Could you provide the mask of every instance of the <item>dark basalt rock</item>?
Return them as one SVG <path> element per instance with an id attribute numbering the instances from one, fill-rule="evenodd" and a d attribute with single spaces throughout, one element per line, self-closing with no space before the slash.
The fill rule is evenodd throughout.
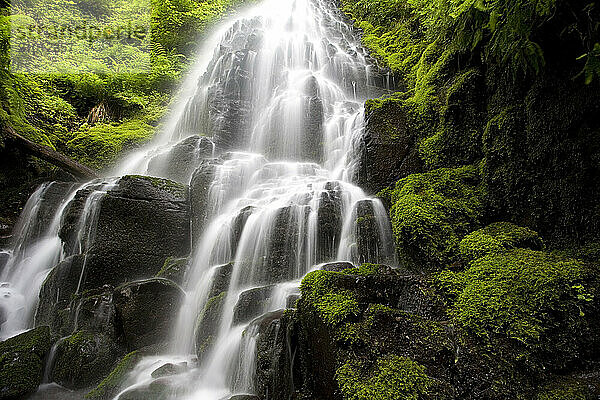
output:
<path id="1" fill-rule="evenodd" d="M 279 209 L 272 227 L 272 230 L 269 239 L 269 246 L 263 266 L 259 271 L 259 275 L 254 277 L 253 282 L 267 284 L 288 281 L 294 278 L 294 267 L 297 262 L 298 222 L 298 216 L 296 212 L 296 206 L 289 206 Z"/>
<path id="2" fill-rule="evenodd" d="M 237 395 L 232 396 L 227 400 L 261 400 L 259 396 L 252 395 L 248 394 L 239 394 Z"/>
<path id="3" fill-rule="evenodd" d="M 85 256 L 81 255 L 75 255 L 67 258 L 56 266 L 50 273 L 41 287 L 35 319 L 36 326 L 41 326 L 46 325 L 50 327 L 51 332 L 54 337 L 64 337 L 73 331 L 73 322 L 72 317 L 74 313 L 74 301 L 73 297 L 77 291 L 85 260 Z"/>
<path id="4" fill-rule="evenodd" d="M 208 298 L 212 298 L 228 290 L 234 265 L 234 263 L 229 263 L 224 265 L 216 267 L 212 287 Z"/>
<path id="5" fill-rule="evenodd" d="M 356 224 L 357 256 L 360 264 L 370 262 L 382 262 L 385 260 L 380 260 L 380 249 L 384 249 L 384 244 L 380 243 L 379 236 L 380 236 L 378 222 L 373 209 L 373 204 L 371 200 L 360 200 L 356 206 L 356 213 L 357 217 Z"/>
<path id="6" fill-rule="evenodd" d="M 155 370 L 151 374 L 152 378 L 158 378 L 166 376 L 176 375 L 186 371 L 188 369 L 186 361 L 182 363 L 175 364 L 169 363 L 165 364 Z"/>
<path id="7" fill-rule="evenodd" d="M 192 218 L 192 239 L 195 243 L 201 235 L 203 231 L 210 205 L 208 204 L 211 185 L 214 179 L 216 168 L 221 162 L 218 160 L 205 160 L 200 163 L 200 165 L 193 174 L 190 185 L 191 212 Z"/>
<path id="8" fill-rule="evenodd" d="M 226 291 L 210 298 L 207 302 L 204 308 L 200 314 L 196 326 L 195 338 L 196 344 L 196 353 L 200 361 L 207 354 L 214 344 L 215 335 L 219 332 L 218 331 L 225 299 L 227 295 Z"/>
<path id="9" fill-rule="evenodd" d="M 301 388 L 299 357 L 296 357 L 297 349 L 298 333 L 294 322 L 281 311 L 269 313 L 253 322 L 259 327 L 256 349 L 257 354 L 255 388 L 258 398 L 265 400 L 288 399 L 292 398 L 296 388 Z"/>
<path id="10" fill-rule="evenodd" d="M 167 152 L 156 156 L 149 162 L 148 171 L 150 175 L 163 177 L 168 179 L 186 184 L 188 183 L 192 174 L 202 160 L 212 158 L 213 156 L 214 144 L 209 138 L 198 136 L 192 136 L 185 139 L 176 145 Z"/>
<path id="11" fill-rule="evenodd" d="M 158 273 L 156 276 L 158 278 L 162 278 L 171 280 L 179 285 L 183 284 L 184 277 L 189 265 L 189 258 L 179 258 L 169 257 L 165 262 L 162 269 Z"/>
<path id="12" fill-rule="evenodd" d="M 27 233 L 32 241 L 45 234 L 48 228 L 54 219 L 56 211 L 64 200 L 69 192 L 74 188 L 75 184 L 68 182 L 52 182 L 43 193 L 41 197 L 41 201 L 35 219 L 30 226 L 29 230 Z"/>
<path id="13" fill-rule="evenodd" d="M 79 331 L 74 334 L 57 342 L 55 357 L 51 367 L 50 376 L 51 380 L 65 387 L 72 389 L 86 388 L 99 383 L 112 369 L 114 365 L 122 356 L 125 352 L 123 347 L 114 342 L 112 338 L 102 334 Z"/>
<path id="14" fill-rule="evenodd" d="M 317 218 L 317 263 L 330 261 L 335 259 L 339 245 L 343 223 L 341 190 L 338 183 L 334 182 L 329 182 L 326 186 L 326 191 L 321 194 L 319 200 L 319 206 Z"/>
<path id="15" fill-rule="evenodd" d="M 399 102 L 387 101 L 380 107 L 368 107 L 366 113 L 366 123 L 364 135 L 358 149 L 358 164 L 354 172 L 354 181 L 369 193 L 374 194 L 391 185 L 410 174 L 420 172 L 422 167 L 418 151 L 418 140 L 420 133 L 412 124 L 407 110 L 403 109 Z"/>
<path id="16" fill-rule="evenodd" d="M 245 291 L 240 294 L 239 298 L 234 310 L 233 323 L 234 325 L 249 321 L 254 318 L 260 315 L 268 304 L 271 298 L 274 287 L 274 285 L 267 286 L 256 288 Z"/>
<path id="17" fill-rule="evenodd" d="M 155 276 L 163 266 L 166 258 L 170 256 L 180 257 L 188 255 L 191 243 L 189 222 L 190 214 L 188 187 L 163 179 L 135 176 L 127 176 L 120 179 L 117 186 L 109 191 L 99 200 L 96 223 L 92 241 L 83 248 L 88 249 L 85 269 L 81 287 L 82 291 L 99 287 L 108 284 L 116 286 L 124 282 Z M 82 210 L 81 201 L 76 200 L 68 213 L 79 212 L 79 218 L 69 217 L 70 220 L 80 219 Z M 73 235 L 63 229 L 61 237 L 67 239 Z"/>
<path id="18" fill-rule="evenodd" d="M 347 269 L 352 268 L 355 266 L 351 263 L 347 262 L 334 262 L 336 263 L 332 263 L 324 264 L 321 268 L 321 269 L 326 271 L 341 272 Z"/>
<path id="19" fill-rule="evenodd" d="M 6 340 L 0 343 L 0 399 L 5 400 L 21 399 L 36 391 L 43 378 L 44 361 L 51 347 L 49 327 L 40 327 Z"/>
<path id="20" fill-rule="evenodd" d="M 0 274 L 1 274 L 3 269 L 6 265 L 10 257 L 10 255 L 9 253 L 0 251 Z"/>
<path id="21" fill-rule="evenodd" d="M 121 322 L 125 341 L 129 350 L 137 349 L 166 341 L 173 325 L 177 318 L 179 308 L 186 294 L 174 283 L 166 279 L 154 278 L 147 280 L 125 284 L 115 289 L 114 300 L 118 317 Z"/>
<path id="22" fill-rule="evenodd" d="M 243 230 L 248 219 L 252 214 L 255 207 L 249 206 L 242 209 L 233 221 L 231 229 L 231 254 L 235 255 L 236 253 Z"/>

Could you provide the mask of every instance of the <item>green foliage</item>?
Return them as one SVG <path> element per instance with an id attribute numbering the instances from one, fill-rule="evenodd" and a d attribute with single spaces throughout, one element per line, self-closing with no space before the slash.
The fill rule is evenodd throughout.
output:
<path id="1" fill-rule="evenodd" d="M 399 253 L 407 265 L 417 265 L 422 268 L 428 267 L 434 269 L 442 268 L 458 260 L 458 244 L 465 235 L 480 225 L 484 207 L 483 195 L 480 183 L 479 173 L 476 167 L 469 166 L 456 169 L 441 169 L 426 173 L 412 175 L 398 182 L 395 189 L 390 193 L 391 208 L 390 215 Z"/>
<path id="2" fill-rule="evenodd" d="M 474 260 L 482 257 L 488 254 L 498 254 L 512 248 L 523 247 L 527 247 L 537 251 L 543 249 L 543 243 L 537 232 L 525 227 L 521 227 L 511 223 L 505 222 L 498 222 L 489 225 L 482 229 L 476 231 L 469 234 L 460 242 L 459 246 L 461 255 L 467 260 Z"/>
<path id="3" fill-rule="evenodd" d="M 358 360 L 349 360 L 337 370 L 336 377 L 344 398 L 348 400 L 417 400 L 427 393 L 431 380 L 425 373 L 424 367 L 408 358 L 394 355 L 389 355 L 378 359 L 375 365 L 371 366 L 369 363 Z"/>
<path id="4" fill-rule="evenodd" d="M 577 260 L 564 258 L 552 254 L 526 249 L 513 249 L 500 254 L 492 253 L 473 261 L 469 270 L 457 273 L 445 271 L 436 276 L 441 288 L 445 288 L 453 303 L 449 314 L 466 332 L 474 335 L 490 347 L 493 352 L 498 340 L 504 337 L 512 342 L 509 358 L 514 362 L 523 362 L 533 368 L 561 368 L 578 358 L 589 331 L 588 309 L 594 305 L 597 289 L 597 282 L 593 277 L 596 272 Z"/>

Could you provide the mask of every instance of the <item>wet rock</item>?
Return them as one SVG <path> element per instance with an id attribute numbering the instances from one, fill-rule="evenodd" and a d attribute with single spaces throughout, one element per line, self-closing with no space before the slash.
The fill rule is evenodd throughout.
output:
<path id="1" fill-rule="evenodd" d="M 85 256 L 81 255 L 75 255 L 67 258 L 59 264 L 51 271 L 41 287 L 35 319 L 36 326 L 41 326 L 45 325 L 49 326 L 53 336 L 58 337 L 64 337 L 73 331 L 71 310 L 73 303 L 73 297 L 76 293 L 78 288 L 83 267 L 85 260 Z"/>
<path id="2" fill-rule="evenodd" d="M 155 277 L 161 278 L 168 279 L 178 284 L 178 285 L 182 285 L 189 263 L 189 258 L 179 258 L 169 257 L 165 262 L 164 266 L 158 273 Z"/>
<path id="3" fill-rule="evenodd" d="M 72 389 L 86 388 L 99 383 L 112 369 L 114 365 L 124 353 L 124 349 L 107 336 L 100 334 L 83 331 L 78 332 L 58 342 L 56 346 L 56 353 L 51 368 L 50 376 L 51 380 L 65 387 Z"/>
<path id="4" fill-rule="evenodd" d="M 119 340 L 120 332 L 121 328 L 116 315 L 116 308 L 113 301 L 113 293 L 114 287 L 107 285 L 102 288 L 88 291 L 77 297 L 73 302 L 75 304 L 72 316 L 73 321 L 72 324 L 75 330 L 83 330 L 96 333 L 101 333 L 116 342 Z"/>
<path id="5" fill-rule="evenodd" d="M 255 207 L 249 206 L 242 209 L 233 221 L 231 229 L 232 229 L 231 236 L 231 254 L 236 254 L 236 253 L 243 230 L 248 219 L 252 214 Z"/>
<path id="6" fill-rule="evenodd" d="M 240 295 L 234 310 L 233 323 L 235 325 L 240 323 L 249 321 L 263 313 L 266 306 L 268 305 L 271 298 L 274 287 L 274 285 L 269 285 L 244 291 Z"/>
<path id="7" fill-rule="evenodd" d="M 0 343 L 0 399 L 4 399 L 8 400 L 25 398 L 28 395 L 35 392 L 42 381 L 45 358 L 51 346 L 49 327 L 40 327 L 6 340 Z"/>
<path id="8" fill-rule="evenodd" d="M 111 400 L 120 392 L 125 381 L 128 375 L 142 358 L 145 354 L 141 351 L 137 350 L 123 357 L 107 377 L 95 388 L 88 393 L 84 398 L 91 400 Z"/>
<path id="9" fill-rule="evenodd" d="M 8 252 L 4 252 L 0 251 L 0 274 L 6 265 L 10 257 L 10 255 Z"/>
<path id="10" fill-rule="evenodd" d="M 304 133 L 300 158 L 304 160 L 309 160 L 317 162 L 321 161 L 323 156 L 322 151 L 324 117 L 324 107 L 320 95 L 318 83 L 315 77 L 312 77 L 307 83 L 305 90 L 307 97 L 305 100 L 304 109 L 303 133 Z"/>
<path id="11" fill-rule="evenodd" d="M 191 238 L 189 223 L 190 213 L 188 189 L 184 186 L 164 179 L 135 176 L 127 176 L 120 179 L 117 186 L 111 190 L 99 200 L 96 225 L 92 242 L 88 247 L 84 278 L 82 282 L 82 291 L 109 284 L 116 286 L 124 282 L 152 277 L 163 267 L 166 258 L 171 256 L 180 257 L 189 255 Z"/>
<path id="12" fill-rule="evenodd" d="M 286 308 L 290 309 L 292 308 L 296 308 L 297 301 L 299 300 L 301 296 L 298 294 L 291 294 L 293 295 L 289 295 L 286 300 Z"/>
<path id="13" fill-rule="evenodd" d="M 422 167 L 418 151 L 418 140 L 420 136 L 419 127 L 413 124 L 409 109 L 405 108 L 401 102 L 390 99 L 371 106 L 367 105 L 365 131 L 358 150 L 358 165 L 355 171 L 354 181 L 361 187 L 371 194 L 376 193 L 410 174 L 420 172 Z"/>
<path id="14" fill-rule="evenodd" d="M 118 317 L 121 322 L 126 344 L 129 349 L 136 349 L 163 342 L 168 339 L 170 331 L 176 320 L 181 303 L 184 299 L 185 293 L 174 283 L 166 279 L 155 278 L 147 280 L 125 284 L 115 289 L 114 300 Z"/>
<path id="15" fill-rule="evenodd" d="M 219 295 L 219 294 L 228 290 L 234 265 L 234 263 L 229 263 L 224 265 L 216 267 L 212 286 L 211 290 L 209 294 L 209 298 Z"/>
<path id="16" fill-rule="evenodd" d="M 169 363 L 165 364 L 155 370 L 151 374 L 152 378 L 158 378 L 167 376 L 176 375 L 187 371 L 187 362 L 175 364 Z"/>
<path id="17" fill-rule="evenodd" d="M 265 400 L 286 399 L 292 398 L 296 388 L 300 388 L 301 384 L 299 368 L 300 368 L 299 360 L 296 356 L 297 348 L 297 330 L 293 321 L 281 311 L 277 311 L 268 314 L 255 321 L 259 328 L 256 349 L 256 370 L 255 389 L 260 398 Z"/>
<path id="18" fill-rule="evenodd" d="M 347 262 L 334 262 L 336 263 L 331 263 L 325 264 L 320 268 L 325 271 L 341 272 L 347 269 L 352 268 L 355 266 L 351 263 Z"/>
<path id="19" fill-rule="evenodd" d="M 53 221 L 56 211 L 67 195 L 75 185 L 74 183 L 60 182 L 52 182 L 44 192 L 41 197 L 41 201 L 36 216 L 35 221 L 27 221 L 31 223 L 28 233 L 29 237 L 34 240 L 47 232 L 47 230 Z"/>
<path id="20" fill-rule="evenodd" d="M 258 276 L 254 276 L 254 282 L 267 284 L 288 281 L 294 278 L 295 273 L 294 269 L 297 263 L 298 221 L 297 209 L 294 205 L 279 209 L 277 215 L 273 223 L 271 234 L 269 240 L 269 246 L 266 257 L 264 267 L 258 271 Z"/>
<path id="21" fill-rule="evenodd" d="M 319 200 L 319 206 L 317 218 L 317 238 L 318 254 L 317 263 L 329 261 L 335 259 L 339 245 L 343 222 L 341 193 L 339 184 L 331 182 L 327 184 L 325 192 L 321 193 Z"/>
<path id="22" fill-rule="evenodd" d="M 204 308 L 200 314 L 196 326 L 195 340 L 196 342 L 196 353 L 200 361 L 207 354 L 214 344 L 215 335 L 218 333 L 219 325 L 227 292 L 222 292 L 220 294 L 210 298 L 207 302 Z"/>
<path id="23" fill-rule="evenodd" d="M 384 247 L 380 240 L 379 225 L 373 209 L 373 205 L 371 200 L 360 200 L 356 206 L 356 232 L 357 256 L 359 264 L 370 262 L 376 262 L 380 261 L 380 250 Z"/>
<path id="24" fill-rule="evenodd" d="M 198 136 L 191 136 L 177 144 L 167 152 L 154 157 L 150 162 L 148 168 L 148 174 L 161 177 L 186 184 L 188 184 L 192 174 L 202 160 L 213 157 L 214 144 L 209 138 Z"/>
<path id="25" fill-rule="evenodd" d="M 216 168 L 220 162 L 217 160 L 208 160 L 200 163 L 200 165 L 193 174 L 190 185 L 191 212 L 192 216 L 192 238 L 195 243 L 201 236 L 206 220 L 210 205 L 208 204 L 211 185 L 214 179 Z"/>
<path id="26" fill-rule="evenodd" d="M 149 385 L 129 390 L 119 396 L 119 400 L 167 400 L 173 398 L 177 391 L 177 387 L 166 377 L 153 380 Z"/>
<path id="27" fill-rule="evenodd" d="M 254 395 L 246 394 L 239 394 L 237 395 L 232 396 L 227 400 L 260 400 L 260 397 Z"/>

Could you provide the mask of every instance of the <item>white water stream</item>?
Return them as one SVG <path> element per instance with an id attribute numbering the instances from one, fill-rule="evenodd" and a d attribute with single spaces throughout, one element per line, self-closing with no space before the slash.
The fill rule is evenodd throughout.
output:
<path id="1" fill-rule="evenodd" d="M 213 151 L 219 158 L 198 165 L 211 171 L 212 180 L 205 204 L 208 210 L 202 233 L 196 238 L 184 285 L 187 296 L 172 333 L 172 348 L 168 355 L 144 358 L 130 375 L 127 387 L 118 395 L 146 388 L 153 382 L 152 372 L 165 363 L 188 363 L 188 370 L 168 380 L 169 397 L 180 399 L 224 400 L 235 393 L 253 393 L 255 349 L 258 327 L 251 321 L 263 314 L 285 308 L 289 296 L 297 294 L 300 278 L 321 263 L 342 260 L 357 263 L 364 261 L 357 246 L 359 205 L 368 207 L 376 220 L 375 254 L 368 262 L 390 261 L 393 256 L 388 218 L 382 205 L 350 182 L 354 147 L 364 131 L 363 104 L 376 84 L 371 65 L 357 39 L 330 0 L 265 0 L 221 25 L 199 50 L 200 57 L 186 81 L 162 133 L 152 145 L 126 158 L 114 175 L 147 174 L 152 158 L 173 149 L 176 144 L 190 135 L 209 134 L 215 144 Z M 27 231 L 47 187 L 43 186 L 29 199 L 9 263 L 3 270 L 0 281 L 6 282 L 0 290 L 9 292 L 3 307 L 11 312 L 2 328 L 2 336 L 10 336 L 30 326 L 41 283 L 53 266 L 65 257 L 58 233 L 65 206 L 73 199 L 77 190 L 70 190 L 56 212 L 53 222 L 40 240 L 29 241 Z M 233 261 L 219 316 L 210 322 L 215 325 L 212 343 L 198 360 L 197 351 L 198 320 L 208 303 L 220 267 Z M 98 200 L 107 189 L 95 183 L 96 194 L 89 195 L 83 214 L 93 221 Z M 93 222 L 82 221 L 78 243 L 84 243 L 93 236 Z M 241 299 L 250 299 L 252 311 L 240 309 Z M 257 292 L 262 300 L 254 307 Z"/>

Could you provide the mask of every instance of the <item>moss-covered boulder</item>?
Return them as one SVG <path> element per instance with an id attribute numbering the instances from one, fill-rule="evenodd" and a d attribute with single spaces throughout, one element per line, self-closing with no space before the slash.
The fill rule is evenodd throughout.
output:
<path id="1" fill-rule="evenodd" d="M 54 357 L 49 375 L 52 381 L 71 389 L 78 389 L 90 387 L 97 384 L 111 371 L 115 364 L 124 353 L 124 348 L 115 342 L 109 337 L 102 334 L 79 331 L 74 334 L 61 340 L 57 343 Z"/>
<path id="2" fill-rule="evenodd" d="M 492 253 L 473 261 L 467 271 L 455 273 L 447 271 L 438 275 L 437 279 L 450 298 L 452 305 L 450 314 L 459 326 L 489 348 L 492 353 L 501 352 L 501 358 L 534 372 L 557 371 L 576 366 L 591 355 L 598 354 L 600 343 L 594 333 L 600 326 L 597 298 L 599 284 L 597 270 L 579 261 L 529 249 L 513 249 L 500 254 Z"/>
<path id="3" fill-rule="evenodd" d="M 179 308 L 185 297 L 183 290 L 174 283 L 168 280 L 159 278 L 154 278 L 147 280 L 125 284 L 115 289 L 114 300 L 118 317 L 121 322 L 124 336 L 127 347 L 132 350 L 155 344 L 161 343 L 167 340 L 178 315 Z"/>
<path id="4" fill-rule="evenodd" d="M 375 265 L 364 265 L 341 272 L 316 271 L 306 275 L 301 286 L 302 296 L 298 303 L 298 309 L 294 314 L 298 329 L 298 342 L 301 365 L 303 394 L 311 398 L 326 399 L 349 399 L 390 398 L 441 399 L 454 392 L 449 383 L 454 356 L 454 348 L 450 333 L 441 322 L 440 306 L 427 282 L 415 277 L 402 276 L 396 271 Z M 390 375 L 399 374 L 393 380 Z"/>
<path id="5" fill-rule="evenodd" d="M 542 240 L 536 232 L 526 227 L 521 227 L 511 223 L 505 222 L 498 222 L 489 225 L 484 228 L 471 233 L 464 237 L 459 244 L 460 252 L 464 259 L 470 261 L 484 256 L 491 253 L 500 253 L 507 250 L 515 248 L 528 248 L 534 250 L 541 250 L 545 247 Z"/>
<path id="6" fill-rule="evenodd" d="M 385 192 L 392 205 L 390 214 L 400 260 L 406 268 L 423 269 L 439 269 L 444 268 L 460 260 L 459 245 L 464 236 L 481 225 L 485 208 L 484 195 L 478 168 L 471 166 L 454 169 L 441 169 L 426 173 L 412 175 L 399 181 L 394 189 Z"/>
<path id="7" fill-rule="evenodd" d="M 38 387 L 42 382 L 45 359 L 51 347 L 50 332 L 48 327 L 40 327 L 24 333 L 6 340 L 0 343 L 0 399 L 7 400 L 12 400 L 21 399 L 36 391 Z"/>

